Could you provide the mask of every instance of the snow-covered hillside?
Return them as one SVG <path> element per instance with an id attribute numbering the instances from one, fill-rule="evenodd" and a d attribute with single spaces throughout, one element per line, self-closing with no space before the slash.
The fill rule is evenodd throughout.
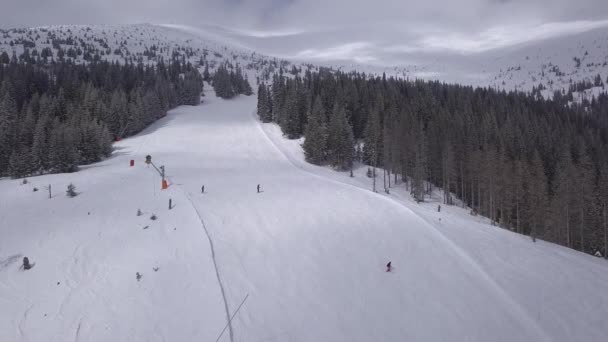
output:
<path id="1" fill-rule="evenodd" d="M 608 311 L 608 296 L 604 290 L 608 277 L 608 265 L 604 260 L 519 235 L 494 227 L 454 206 L 437 211 L 437 203 L 415 204 L 402 188 L 393 188 L 390 195 L 373 193 L 364 169 L 358 169 L 354 177 L 305 164 L 298 141 L 286 141 L 273 124 L 260 124 L 254 116 L 255 97 L 242 97 L 227 101 L 216 98 L 207 86 L 206 101 L 200 106 L 178 108 L 139 135 L 117 143 L 114 157 L 75 173 L 32 177 L 27 185 L 18 180 L 0 180 L 0 341 L 215 341 L 232 315 L 236 315 L 220 341 L 604 341 L 608 328 L 602 321 Z M 165 165 L 170 187 L 161 191 L 159 174 L 142 162 L 149 153 L 156 165 Z M 27 256 L 36 265 L 29 271 L 20 270 L 22 256 Z M 64 195 L 68 183 L 76 185 L 79 195 L 72 199 Z M 385 272 L 386 262 L 392 261 L 394 272 Z M 53 197 L 49 200 L 46 187 L 52 185 Z"/>
<path id="2" fill-rule="evenodd" d="M 335 65 L 345 69 L 367 70 L 377 73 L 385 71 L 390 74 L 412 79 L 418 78 L 509 90 L 532 91 L 533 87 L 542 87 L 544 97 L 551 97 L 555 91 L 567 91 L 574 83 L 586 81 L 594 85 L 595 79 L 599 74 L 602 84 L 580 95 L 588 98 L 604 91 L 604 85 L 608 80 L 608 28 L 602 28 L 594 30 L 537 41 L 475 53 L 461 54 L 438 52 L 431 54 L 423 61 L 390 67 L 369 67 L 353 64 Z"/>
<path id="3" fill-rule="evenodd" d="M 223 62 L 240 65 L 250 77 L 259 77 L 265 80 L 282 65 L 288 71 L 293 66 L 287 61 L 263 55 L 245 48 L 232 41 L 228 41 L 212 33 L 181 26 L 169 25 L 133 24 L 135 25 L 66 25 L 0 30 L 0 55 L 6 53 L 5 58 L 30 61 L 48 62 L 59 59 L 71 60 L 75 63 L 88 63 L 98 59 L 123 63 L 128 62 L 133 63 L 154 64 L 162 59 L 167 63 L 174 58 L 187 61 L 200 68 L 201 73 L 205 64 L 211 73 Z M 298 69 L 303 66 L 299 64 L 294 64 Z M 252 84 L 256 79 L 249 79 Z"/>
<path id="4" fill-rule="evenodd" d="M 47 60 L 58 58 L 60 54 L 79 63 L 100 59 L 123 62 L 155 63 L 162 57 L 166 62 L 174 56 L 187 59 L 196 66 L 202 59 L 207 60 L 211 71 L 222 61 L 235 62 L 249 70 L 252 77 L 259 76 L 264 80 L 281 65 L 289 72 L 292 63 L 299 68 L 310 65 L 324 66 L 346 71 L 357 71 L 377 75 L 386 75 L 413 79 L 418 78 L 510 90 L 530 91 L 535 87 L 542 87 L 544 97 L 551 97 L 555 91 L 568 90 L 572 84 L 585 81 L 594 83 L 598 74 L 603 84 L 578 95 L 589 98 L 605 90 L 603 85 L 608 79 L 608 30 L 604 28 L 477 53 L 459 54 L 437 52 L 416 63 L 406 62 L 390 66 L 332 61 L 306 60 L 305 56 L 297 60 L 288 61 L 264 55 L 248 47 L 241 37 L 233 32 L 209 26 L 202 29 L 179 25 L 163 25 L 139 24 L 134 25 L 99 25 L 83 26 L 73 25 L 40 27 L 21 29 L 0 30 L 0 53 L 5 52 L 12 58 L 13 51 L 18 59 L 27 47 L 32 58 L 47 56 Z"/>
<path id="5" fill-rule="evenodd" d="M 479 67 L 490 76 L 489 85 L 497 88 L 529 91 L 533 86 L 537 87 L 542 84 L 551 94 L 555 91 L 564 89 L 567 91 L 572 83 L 586 81 L 593 83 L 598 74 L 602 82 L 602 88 L 608 77 L 608 29 L 603 28 L 578 34 L 556 38 L 506 49 L 484 53 L 479 59 Z"/>
<path id="6" fill-rule="evenodd" d="M 551 98 L 556 90 L 568 92 L 571 86 L 579 82 L 588 82 L 594 85 L 598 74 L 602 83 L 576 95 L 589 99 L 604 91 L 604 85 L 608 80 L 608 29 L 603 28 L 595 30 L 523 44 L 476 53 L 457 55 L 443 55 L 439 53 L 429 57 L 427 62 L 389 68 L 379 68 L 371 69 L 377 72 L 383 69 L 389 73 L 405 77 L 435 80 L 508 90 L 532 91 L 534 87 L 543 89 L 542 94 L 547 98 Z M 344 68 L 362 69 L 361 67 L 345 65 Z"/>

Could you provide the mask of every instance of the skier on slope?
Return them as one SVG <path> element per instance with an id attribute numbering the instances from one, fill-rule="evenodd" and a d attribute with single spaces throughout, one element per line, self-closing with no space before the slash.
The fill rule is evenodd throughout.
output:
<path id="1" fill-rule="evenodd" d="M 389 261 L 386 266 L 387 268 L 386 272 L 391 272 L 392 268 L 391 261 Z"/>

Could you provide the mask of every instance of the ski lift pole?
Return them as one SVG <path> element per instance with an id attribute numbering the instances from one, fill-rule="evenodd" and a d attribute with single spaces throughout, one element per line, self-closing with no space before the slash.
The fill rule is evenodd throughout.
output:
<path id="1" fill-rule="evenodd" d="M 162 165 L 159 167 L 158 167 L 152 162 L 151 157 L 152 156 L 148 155 L 146 157 L 145 163 L 149 165 L 152 165 L 162 178 L 162 189 L 164 190 L 168 188 L 168 186 L 167 182 L 165 178 L 165 167 L 166 166 Z"/>

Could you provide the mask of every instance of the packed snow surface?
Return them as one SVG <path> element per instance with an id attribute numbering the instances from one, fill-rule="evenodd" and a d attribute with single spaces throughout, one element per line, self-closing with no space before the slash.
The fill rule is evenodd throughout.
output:
<path id="1" fill-rule="evenodd" d="M 118 142 L 112 158 L 74 173 L 33 177 L 24 185 L 21 180 L 0 180 L 0 341 L 215 341 L 234 314 L 234 318 L 219 341 L 605 341 L 608 331 L 605 320 L 608 309 L 608 265 L 607 261 L 493 227 L 483 219 L 471 217 L 461 208 L 444 206 L 438 213 L 436 198 L 420 205 L 412 201 L 401 183 L 388 194 L 373 193 L 364 168 L 357 169 L 354 177 L 304 163 L 299 140 L 286 141 L 274 124 L 259 124 L 254 115 L 256 96 L 219 100 L 208 89 L 203 105 L 179 107 L 138 136 Z M 148 153 L 156 165 L 165 165 L 170 187 L 162 191 L 160 176 L 143 162 Z M 77 186 L 78 197 L 68 198 L 64 193 L 69 182 Z M 36 266 L 26 271 L 19 268 L 24 255 Z M 384 268 L 390 260 L 395 268 L 390 273 Z M 52 186 L 52 198 L 48 199 L 47 185 Z"/>

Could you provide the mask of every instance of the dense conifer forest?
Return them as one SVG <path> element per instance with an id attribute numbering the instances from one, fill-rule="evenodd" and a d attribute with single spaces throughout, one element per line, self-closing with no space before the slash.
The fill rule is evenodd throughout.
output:
<path id="1" fill-rule="evenodd" d="M 38 55 L 35 59 L 24 53 L 19 59 L 14 55 L 10 59 L 7 54 L 0 55 L 0 176 L 22 177 L 45 173 L 77 171 L 77 166 L 98 161 L 111 154 L 113 141 L 139 132 L 153 122 L 166 115 L 167 110 L 182 104 L 194 105 L 199 103 L 203 85 L 202 77 L 195 67 L 176 58 L 166 65 L 162 60 L 156 66 L 128 63 L 122 64 L 96 60 L 86 64 L 76 64 L 69 60 L 42 61 Z"/>
<path id="2" fill-rule="evenodd" d="M 232 98 L 237 95 L 242 94 L 248 96 L 252 95 L 252 89 L 243 71 L 240 66 L 233 67 L 232 64 L 226 62 L 220 65 L 215 72 L 212 84 L 217 97 L 228 99 Z M 210 79 L 208 75 L 208 68 L 206 64 L 204 72 L 204 76 L 205 80 Z"/>
<path id="3" fill-rule="evenodd" d="M 471 214 L 487 216 L 496 225 L 589 253 L 607 253 L 608 169 L 608 97 L 604 95 L 580 105 L 569 103 L 567 96 L 557 96 L 554 101 L 543 100 L 536 94 L 506 92 L 433 82 L 399 80 L 385 77 L 368 77 L 364 74 L 320 70 L 289 78 L 276 73 L 270 85 L 260 84 L 258 91 L 258 115 L 263 122 L 276 122 L 289 139 L 305 137 L 303 145 L 306 159 L 313 164 L 329 165 L 339 170 L 350 170 L 357 161 L 369 166 L 367 175 L 376 179 L 374 186 L 389 192 L 390 187 L 403 182 L 417 201 L 424 201 L 435 186 L 444 190 L 443 203 L 468 207 Z M 376 174 L 376 167 L 382 169 L 382 175 Z"/>

